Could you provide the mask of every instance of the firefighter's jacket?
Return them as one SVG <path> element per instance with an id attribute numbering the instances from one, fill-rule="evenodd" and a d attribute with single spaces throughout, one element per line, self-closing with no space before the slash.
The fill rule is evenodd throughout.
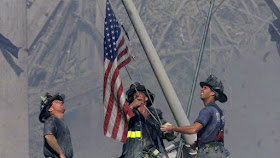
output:
<path id="1" fill-rule="evenodd" d="M 160 157 L 160 155 L 165 155 L 163 156 L 168 157 L 163 143 L 163 139 L 165 139 L 169 141 L 174 140 L 176 137 L 175 132 L 164 134 L 163 133 L 160 129 L 160 123 L 153 118 L 153 116 L 157 119 L 158 119 L 158 117 L 163 125 L 170 124 L 162 118 L 162 114 L 161 110 L 152 108 L 153 107 L 148 107 L 149 111 L 154 115 L 149 114 L 146 121 L 145 119 L 139 111 L 135 107 L 133 110 L 135 116 L 130 119 L 128 129 L 127 140 L 125 144 L 123 145 L 123 149 L 121 158 L 143 158 L 145 154 L 145 156 L 149 155 L 149 157 L 154 158 Z"/>

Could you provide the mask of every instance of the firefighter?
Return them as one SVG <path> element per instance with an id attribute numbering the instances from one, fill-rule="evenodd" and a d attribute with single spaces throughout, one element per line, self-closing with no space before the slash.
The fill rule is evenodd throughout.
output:
<path id="1" fill-rule="evenodd" d="M 198 151 L 197 158 L 223 158 L 229 155 L 229 153 L 224 147 L 224 123 L 225 125 L 223 111 L 219 108 L 215 102 L 217 100 L 223 103 L 227 101 L 227 97 L 224 93 L 224 88 L 222 82 L 218 80 L 217 76 L 211 75 L 204 82 L 200 82 L 201 90 L 200 98 L 201 98 L 203 102 L 205 107 L 201 110 L 198 117 L 193 125 L 182 127 L 177 127 L 169 125 L 165 125 L 161 126 L 161 131 L 166 132 L 176 131 L 181 133 L 188 134 L 197 134 L 198 138 L 197 141 L 190 145 L 198 147 Z"/>
<path id="2" fill-rule="evenodd" d="M 73 149 L 71 141 L 71 137 L 69 129 L 63 119 L 63 116 L 65 111 L 64 102 L 64 97 L 66 96 L 57 94 L 55 95 L 51 95 L 50 93 L 46 93 L 44 97 L 41 97 L 40 113 L 39 118 L 40 122 L 45 124 L 44 125 L 44 132 L 43 130 L 44 137 L 44 141 L 43 152 L 45 157 L 48 158 L 72 158 L 73 156 Z"/>
<path id="3" fill-rule="evenodd" d="M 120 158 L 168 158 L 163 142 L 163 138 L 169 141 L 173 140 L 177 137 L 174 132 L 163 134 L 160 129 L 160 125 L 163 124 L 167 125 L 168 123 L 163 119 L 161 110 L 151 107 L 153 103 L 155 95 L 145 88 L 145 86 L 141 84 L 137 82 L 132 84 L 126 93 L 128 100 L 129 106 L 135 114 L 129 121 L 127 139 L 126 143 L 123 145 L 123 149 L 122 154 Z"/>

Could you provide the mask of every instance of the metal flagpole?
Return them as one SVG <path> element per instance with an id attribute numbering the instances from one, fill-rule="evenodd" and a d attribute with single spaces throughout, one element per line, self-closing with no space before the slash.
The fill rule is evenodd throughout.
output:
<path id="1" fill-rule="evenodd" d="M 155 74 L 163 92 L 165 96 L 169 106 L 171 110 L 178 125 L 179 126 L 185 126 L 190 125 L 190 124 L 187 117 L 175 92 L 174 88 L 173 88 L 165 70 L 159 58 L 150 38 L 149 37 L 147 32 L 134 4 L 133 4 L 132 0 L 122 0 L 123 3 L 129 17 L 137 34 L 143 48 L 147 56 Z M 184 134 L 183 137 L 186 142 L 191 143 L 195 141 L 196 139 L 196 135 L 190 135 Z"/>
<path id="2" fill-rule="evenodd" d="M 203 35 L 203 37 L 200 49 L 198 61 L 196 67 L 195 74 L 194 78 L 190 95 L 186 112 L 188 118 L 189 118 L 191 106 L 192 105 L 193 97 L 196 85 L 197 79 L 199 72 L 202 59 L 204 50 L 207 37 L 210 23 L 212 15 L 212 11 L 214 6 L 215 0 L 211 0 L 210 5 L 210 6 L 209 10 L 205 27 Z M 181 156 L 181 152 L 183 144 L 181 139 L 180 141 L 179 146 L 177 153 L 176 158 L 180 158 Z"/>
<path id="3" fill-rule="evenodd" d="M 280 13 L 279 9 L 276 5 L 273 0 L 265 0 L 265 1 L 274 14 L 279 20 L 280 18 Z"/>

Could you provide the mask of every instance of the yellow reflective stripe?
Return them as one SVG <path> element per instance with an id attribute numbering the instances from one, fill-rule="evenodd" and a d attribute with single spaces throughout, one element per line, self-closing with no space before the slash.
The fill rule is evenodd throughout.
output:
<path id="1" fill-rule="evenodd" d="M 159 152 L 156 148 L 153 152 L 153 155 L 156 156 L 160 153 Z"/>
<path id="2" fill-rule="evenodd" d="M 167 122 L 163 125 L 173 125 L 171 124 L 168 122 Z"/>
<path id="3" fill-rule="evenodd" d="M 131 135 L 131 132 L 133 131 L 128 131 L 127 136 L 128 139 Z"/>
<path id="4" fill-rule="evenodd" d="M 136 137 L 139 138 L 141 137 L 141 131 L 135 131 Z"/>
<path id="5" fill-rule="evenodd" d="M 141 138 L 141 131 L 128 131 L 127 136 L 127 138 Z"/>
<path id="6" fill-rule="evenodd" d="M 131 136 L 129 137 L 134 138 L 135 138 L 135 132 L 131 132 Z"/>

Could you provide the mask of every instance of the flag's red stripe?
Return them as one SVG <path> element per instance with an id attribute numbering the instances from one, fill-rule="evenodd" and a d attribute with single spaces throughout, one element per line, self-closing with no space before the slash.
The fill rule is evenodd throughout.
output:
<path id="1" fill-rule="evenodd" d="M 118 133 L 119 127 L 121 120 L 122 117 L 120 107 L 120 102 L 117 102 L 117 106 L 118 104 L 117 109 L 117 115 L 114 126 L 112 132 L 112 138 L 115 139 L 116 138 Z"/>
<path id="2" fill-rule="evenodd" d="M 130 109 L 128 104 L 126 100 L 123 106 L 123 109 L 124 113 L 128 115 L 129 117 L 133 117 L 134 115 L 133 111 Z M 127 120 L 127 119 L 126 118 L 126 120 Z"/>
<path id="3" fill-rule="evenodd" d="M 128 58 L 118 65 L 119 70 L 120 69 L 131 61 L 131 57 Z"/>
<path id="4" fill-rule="evenodd" d="M 119 109 L 124 109 L 123 110 L 123 119 L 125 120 L 124 123 L 123 127 L 118 127 L 118 129 L 123 128 L 124 128 L 122 135 L 121 141 L 124 142 L 126 141 L 128 127 L 126 115 L 128 112 L 128 114 L 131 118 L 133 114 L 134 116 L 134 114 L 128 106 L 126 100 L 125 101 L 122 107 L 122 108 L 120 107 Z M 121 84 L 118 91 L 118 99 L 119 101 L 123 93 L 123 89 L 122 82 Z M 116 129 L 116 133 L 117 135 L 117 131 Z M 119 104 L 118 104 L 119 106 L 121 105 Z M 119 124 L 116 125 L 119 126 Z"/>
<path id="5" fill-rule="evenodd" d="M 125 121 L 124 125 L 124 130 L 122 136 L 121 142 L 125 143 L 127 138 L 128 127 L 128 123 L 129 122 Z M 127 116 L 123 116 L 126 118 L 124 119 L 127 120 L 126 117 Z"/>
<path id="6" fill-rule="evenodd" d="M 129 108 L 126 99 L 125 101 L 122 106 L 123 107 L 120 107 L 124 113 L 124 117 L 127 113 L 129 116 L 130 117 L 132 117 L 134 114 L 130 108 Z M 118 98 L 117 97 L 118 101 L 120 100 L 123 93 L 123 87 L 122 82 L 118 90 L 117 94 Z"/>
<path id="7" fill-rule="evenodd" d="M 112 93 L 111 92 L 107 107 L 106 114 L 104 120 L 104 133 L 106 136 L 108 128 L 108 127 L 110 120 L 111 114 L 113 107 L 114 101 L 114 97 Z"/>
<path id="8" fill-rule="evenodd" d="M 123 92 L 122 85 L 122 83 L 121 83 L 118 89 L 117 94 L 117 106 L 118 110 L 117 111 L 117 115 L 113 129 L 112 136 L 112 138 L 116 139 L 114 138 L 116 138 L 118 133 L 119 127 L 121 120 L 122 115 L 121 114 L 121 108 L 122 110 L 120 103 L 120 98 Z"/>
<path id="9" fill-rule="evenodd" d="M 122 52 L 118 54 L 117 59 L 118 60 L 128 52 L 128 47 L 127 47 L 123 50 L 122 51 Z"/>
<path id="10" fill-rule="evenodd" d="M 104 85 L 103 90 L 103 101 L 104 103 L 106 88 L 109 74 L 111 70 L 112 66 L 112 64 L 114 63 L 110 62 L 109 65 L 108 65 L 106 70 L 104 74 L 104 83 L 103 87 Z"/>
<path id="11" fill-rule="evenodd" d="M 124 43 L 125 40 L 123 35 L 122 39 L 118 45 L 117 50 L 116 48 L 116 52 L 118 52 L 120 48 Z"/>
<path id="12" fill-rule="evenodd" d="M 119 70 L 120 69 L 116 68 L 113 74 L 110 86 L 111 86 L 111 93 L 115 94 L 114 93 L 114 89 L 116 80 L 118 78 L 119 74 Z"/>
<path id="13" fill-rule="evenodd" d="M 118 68 L 116 68 L 113 74 L 111 82 L 111 88 L 110 97 L 108 102 L 107 109 L 104 122 L 104 133 L 107 133 L 109 122 L 109 120 L 111 116 L 112 111 L 114 104 L 114 86 L 117 78 L 119 74 Z"/>
<path id="14" fill-rule="evenodd" d="M 118 101 L 120 101 L 122 93 L 123 93 L 123 88 L 122 83 L 121 83 L 118 89 L 117 93 L 117 97 Z"/>
<path id="15" fill-rule="evenodd" d="M 117 92 L 118 108 L 118 112 L 116 121 L 114 127 L 113 131 L 112 138 L 115 138 L 117 136 L 118 132 L 119 129 L 123 127 L 119 127 L 120 125 L 121 120 L 122 116 L 123 116 L 125 120 L 126 120 L 126 116 L 127 108 L 128 107 L 127 104 L 126 99 L 123 105 L 120 105 L 120 100 L 123 93 L 123 88 L 122 83 L 121 83 Z M 134 113 L 130 110 L 130 108 L 128 109 L 131 111 L 130 115 L 130 117 L 132 112 L 132 114 Z M 124 112 L 122 113 L 121 114 L 121 109 Z M 123 138 L 123 134 L 122 132 L 122 136 Z M 126 108 L 126 110 L 123 109 Z M 124 121 L 124 122 L 128 122 L 126 121 Z"/>

